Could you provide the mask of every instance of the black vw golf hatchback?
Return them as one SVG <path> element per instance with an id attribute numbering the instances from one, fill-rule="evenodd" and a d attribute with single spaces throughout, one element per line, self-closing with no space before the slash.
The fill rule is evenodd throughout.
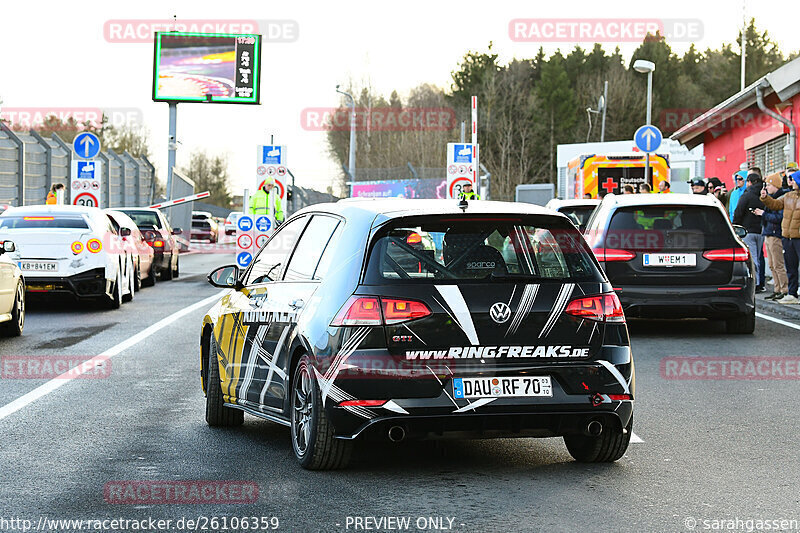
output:
<path id="1" fill-rule="evenodd" d="M 566 216 L 528 204 L 479 201 L 393 200 L 348 200 L 310 207 L 295 214 L 281 226 L 244 271 L 229 265 L 209 274 L 211 284 L 228 289 L 204 318 L 201 334 L 201 376 L 206 398 L 206 421 L 213 426 L 241 425 L 244 412 L 288 426 L 296 459 L 307 469 L 341 468 L 347 463 L 354 439 L 402 440 L 440 438 L 563 437 L 568 450 L 578 462 L 611 462 L 623 456 L 631 438 L 634 392 L 634 368 L 622 306 L 587 244 Z"/>

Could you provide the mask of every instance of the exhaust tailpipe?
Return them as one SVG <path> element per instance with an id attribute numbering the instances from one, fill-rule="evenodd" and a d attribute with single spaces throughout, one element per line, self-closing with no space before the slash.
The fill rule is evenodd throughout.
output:
<path id="1" fill-rule="evenodd" d="M 586 434 L 590 436 L 595 437 L 599 436 L 603 432 L 603 427 L 602 423 L 596 420 L 593 420 L 588 423 L 585 430 Z"/>
<path id="2" fill-rule="evenodd" d="M 404 440 L 406 436 L 406 433 L 404 428 L 400 426 L 392 426 L 388 431 L 388 437 L 390 441 L 395 442 L 400 442 Z"/>

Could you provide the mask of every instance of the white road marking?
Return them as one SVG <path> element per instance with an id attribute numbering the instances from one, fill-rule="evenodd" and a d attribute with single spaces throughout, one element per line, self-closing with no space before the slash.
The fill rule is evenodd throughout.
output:
<path id="1" fill-rule="evenodd" d="M 630 443 L 644 443 L 644 442 L 639 436 L 634 433 L 631 433 Z"/>
<path id="2" fill-rule="evenodd" d="M 155 323 L 124 341 L 112 347 L 100 354 L 84 362 L 80 367 L 84 372 L 78 372 L 74 369 L 70 370 L 27 393 L 19 398 L 0 408 L 0 420 L 22 409 L 80 376 L 81 374 L 93 371 L 96 366 L 105 364 L 105 361 L 130 348 L 184 316 L 196 310 L 209 305 L 219 300 L 220 294 L 212 296 L 195 303 Z"/>
<path id="3" fill-rule="evenodd" d="M 775 318 L 761 313 L 755 312 L 756 317 L 763 319 L 782 325 L 798 330 L 800 330 L 800 326 L 777 318 Z"/>

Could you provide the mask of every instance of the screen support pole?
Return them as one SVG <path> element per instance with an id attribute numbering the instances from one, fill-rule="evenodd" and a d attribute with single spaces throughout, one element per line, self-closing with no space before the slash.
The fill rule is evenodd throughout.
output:
<path id="1" fill-rule="evenodd" d="M 176 163 L 177 139 L 176 141 L 177 119 L 177 102 L 168 102 L 169 110 L 169 129 L 168 152 L 168 171 L 166 189 L 166 199 L 171 201 L 173 194 L 172 186 L 173 184 L 173 170 Z"/>

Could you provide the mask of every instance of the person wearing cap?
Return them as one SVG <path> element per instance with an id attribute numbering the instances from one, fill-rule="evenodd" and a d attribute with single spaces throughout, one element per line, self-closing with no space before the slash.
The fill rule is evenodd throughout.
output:
<path id="1" fill-rule="evenodd" d="M 736 206 L 739 202 L 739 198 L 741 198 L 746 188 L 747 172 L 740 170 L 733 173 L 733 189 L 728 196 L 728 217 L 733 221 L 733 212 L 736 211 Z"/>
<path id="2" fill-rule="evenodd" d="M 279 193 L 275 188 L 275 179 L 269 175 L 264 181 L 261 189 L 249 197 L 249 213 L 254 215 L 267 214 L 273 214 L 276 224 L 281 224 L 284 219 L 284 215 L 281 201 Z"/>
<path id="3" fill-rule="evenodd" d="M 708 189 L 704 180 L 700 178 L 695 178 L 689 181 L 693 194 L 700 194 L 704 195 L 708 193 Z"/>
<path id="4" fill-rule="evenodd" d="M 784 261 L 788 279 L 788 294 L 777 302 L 788 305 L 800 303 L 798 296 L 798 286 L 800 263 L 800 171 L 796 171 L 790 174 L 792 190 L 776 199 L 769 196 L 766 190 L 761 191 L 761 199 L 767 208 L 774 210 L 783 210 L 783 219 L 781 223 L 781 230 Z"/>
<path id="5" fill-rule="evenodd" d="M 756 292 L 765 292 L 765 284 L 764 251 L 763 253 L 764 239 L 762 234 L 761 215 L 765 206 L 760 199 L 762 184 L 761 177 L 758 173 L 751 171 L 747 177 L 747 188 L 740 198 L 734 213 L 733 223 L 743 226 L 747 231 L 744 241 L 748 246 L 755 268 L 757 285 Z"/>
<path id="6" fill-rule="evenodd" d="M 463 187 L 462 191 L 459 195 L 459 199 L 466 200 L 480 200 L 480 195 L 473 191 L 473 186 L 471 181 L 466 183 Z"/>
<path id="7" fill-rule="evenodd" d="M 765 238 L 765 246 L 768 263 L 773 276 L 773 293 L 764 299 L 778 301 L 787 295 L 788 282 L 783 255 L 783 247 L 781 239 L 781 225 L 784 211 L 767 208 L 762 211 L 762 234 Z M 777 199 L 787 193 L 790 189 L 782 187 L 784 175 L 780 171 L 766 177 L 766 191 L 770 198 Z"/>

